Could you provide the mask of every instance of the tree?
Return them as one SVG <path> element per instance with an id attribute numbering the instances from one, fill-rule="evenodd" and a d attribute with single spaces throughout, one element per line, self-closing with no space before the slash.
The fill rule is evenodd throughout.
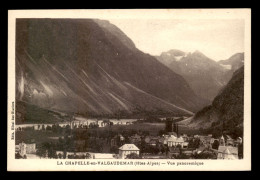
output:
<path id="1" fill-rule="evenodd" d="M 126 159 L 140 159 L 139 155 L 135 153 L 130 153 L 132 154 L 128 154 L 126 157 Z"/>
<path id="2" fill-rule="evenodd" d="M 165 131 L 168 132 L 172 132 L 173 130 L 173 122 L 172 118 L 167 118 L 165 122 Z"/>
<path id="3" fill-rule="evenodd" d="M 67 151 L 63 151 L 63 159 L 66 159 L 67 155 Z"/>
<path id="4" fill-rule="evenodd" d="M 57 158 L 56 151 L 52 148 L 54 147 L 50 147 L 48 150 L 48 156 L 49 158 L 53 158 L 56 159 Z"/>
<path id="5" fill-rule="evenodd" d="M 70 125 L 66 125 L 65 129 L 65 133 L 68 134 L 72 133 L 71 132 L 71 128 Z"/>
<path id="6" fill-rule="evenodd" d="M 194 142 L 194 148 L 199 148 L 200 144 L 200 142 L 201 142 L 199 138 L 196 138 Z"/>
<path id="7" fill-rule="evenodd" d="M 243 159 L 243 143 L 240 143 L 238 146 L 238 155 L 239 159 Z"/>
<path id="8" fill-rule="evenodd" d="M 218 149 L 219 145 L 219 141 L 218 140 L 214 140 L 213 144 L 212 145 L 212 149 Z"/>
<path id="9" fill-rule="evenodd" d="M 46 128 L 47 131 L 51 131 L 52 129 L 52 127 L 48 125 Z"/>
<path id="10" fill-rule="evenodd" d="M 86 159 L 90 159 L 91 158 L 91 154 L 90 153 L 86 153 L 85 158 Z"/>
<path id="11" fill-rule="evenodd" d="M 117 146 L 113 146 L 110 148 L 110 152 L 113 153 L 117 154 L 118 152 L 118 147 Z"/>
<path id="12" fill-rule="evenodd" d="M 175 156 L 175 159 L 189 159 L 191 157 L 183 153 L 178 154 L 180 155 Z"/>
<path id="13" fill-rule="evenodd" d="M 37 149 L 36 154 L 37 155 L 41 158 L 43 157 L 44 159 L 46 156 L 46 149 L 42 147 L 41 147 Z"/>
<path id="14" fill-rule="evenodd" d="M 46 126 L 42 125 L 42 130 L 45 130 L 45 127 Z"/>
<path id="15" fill-rule="evenodd" d="M 162 154 L 164 154 L 166 151 L 166 149 L 164 145 L 159 146 L 162 148 L 160 149 Z"/>
<path id="16" fill-rule="evenodd" d="M 21 153 L 16 153 L 15 155 L 15 159 L 22 159 L 23 157 L 19 154 Z"/>
<path id="17" fill-rule="evenodd" d="M 158 135 L 159 136 L 163 136 L 161 135 L 166 134 L 166 131 L 164 130 L 159 130 Z"/>

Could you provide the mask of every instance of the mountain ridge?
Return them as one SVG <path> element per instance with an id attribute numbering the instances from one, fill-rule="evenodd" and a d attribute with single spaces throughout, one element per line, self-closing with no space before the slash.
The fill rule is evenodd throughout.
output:
<path id="1" fill-rule="evenodd" d="M 229 58 L 228 60 L 217 62 L 209 58 L 200 51 L 195 51 L 192 53 L 187 53 L 183 52 L 183 56 L 179 56 L 177 60 L 175 55 L 171 55 L 170 50 L 166 52 L 162 52 L 160 56 L 155 56 L 160 62 L 168 67 L 173 71 L 183 76 L 197 95 L 210 101 L 214 99 L 218 92 L 231 78 L 234 71 L 243 65 L 243 63 L 237 64 L 232 70 L 227 68 L 227 66 L 222 63 L 228 62 L 236 57 L 236 61 L 238 61 L 243 57 L 234 55 Z"/>
<path id="2" fill-rule="evenodd" d="M 120 111 L 131 113 L 137 109 L 150 111 L 161 110 L 168 112 L 175 113 L 191 114 L 206 104 L 202 99 L 196 96 L 182 76 L 175 73 L 160 63 L 153 57 L 138 50 L 130 39 L 119 29 L 114 26 L 102 21 L 87 19 L 17 19 L 16 30 L 16 98 L 21 100 L 43 108 L 49 108 L 64 111 L 69 111 L 92 114 L 112 114 Z M 159 102 L 157 98 L 161 99 Z"/>

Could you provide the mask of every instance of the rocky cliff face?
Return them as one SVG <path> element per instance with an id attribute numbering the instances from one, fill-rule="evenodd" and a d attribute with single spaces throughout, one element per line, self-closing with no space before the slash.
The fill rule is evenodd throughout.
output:
<path id="1" fill-rule="evenodd" d="M 16 99 L 43 108 L 67 112 L 75 112 L 91 114 L 111 114 L 121 111 L 128 113 L 132 113 L 140 111 L 160 111 L 184 114 L 190 114 L 204 106 L 206 102 L 195 94 L 189 86 L 185 79 L 157 61 L 155 58 L 136 49 L 134 43 L 119 29 L 107 21 L 86 19 L 17 19 L 16 26 Z"/>

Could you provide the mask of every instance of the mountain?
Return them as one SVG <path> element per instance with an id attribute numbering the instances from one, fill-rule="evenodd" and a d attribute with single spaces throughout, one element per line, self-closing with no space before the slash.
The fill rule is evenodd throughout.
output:
<path id="1" fill-rule="evenodd" d="M 156 56 L 156 57 L 159 61 L 167 66 L 168 66 L 172 63 L 176 61 L 178 61 L 185 56 L 186 56 L 186 53 L 182 51 L 174 49 L 171 50 L 167 52 L 162 52 L 160 56 Z"/>
<path id="2" fill-rule="evenodd" d="M 209 132 L 219 131 L 220 132 L 223 130 L 234 134 L 241 135 L 243 127 L 243 121 L 244 99 L 244 66 L 243 66 L 236 71 L 235 71 L 231 79 L 225 87 L 220 92 L 214 99 L 211 105 L 204 108 L 196 113 L 194 117 L 189 119 L 189 122 L 185 122 L 189 127 L 209 129 Z"/>
<path id="3" fill-rule="evenodd" d="M 231 72 L 235 72 L 238 69 L 244 65 L 244 53 L 237 53 L 235 54 L 226 60 L 222 60 L 218 61 L 218 65 L 219 64 L 225 68 L 231 70 Z"/>
<path id="4" fill-rule="evenodd" d="M 197 95 L 210 101 L 214 99 L 220 89 L 232 78 L 227 75 L 228 70 L 219 64 L 215 61 L 209 58 L 202 53 L 198 51 L 191 53 L 186 53 L 182 52 L 175 54 L 174 55 L 171 50 L 167 52 L 163 52 L 160 56 L 156 57 L 159 61 L 168 67 L 175 72 L 183 76 Z M 173 52 L 178 52 L 175 49 Z"/>
<path id="5" fill-rule="evenodd" d="M 16 97 L 17 101 L 25 102 L 38 107 L 57 111 L 68 112 L 73 112 L 90 115 L 104 115 L 118 113 L 138 113 L 143 111 L 156 112 L 167 112 L 179 114 L 192 114 L 207 103 L 193 92 L 183 77 L 175 73 L 159 62 L 154 57 L 144 53 L 137 49 L 134 44 L 120 29 L 106 21 L 94 19 L 16 19 Z"/>

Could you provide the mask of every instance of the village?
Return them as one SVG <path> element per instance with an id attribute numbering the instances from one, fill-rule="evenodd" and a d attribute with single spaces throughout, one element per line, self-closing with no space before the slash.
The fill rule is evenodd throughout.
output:
<path id="1" fill-rule="evenodd" d="M 41 143 L 32 138 L 28 139 L 20 139 L 15 146 L 17 159 L 33 159 L 37 158 L 46 159 L 243 159 L 243 141 L 241 137 L 234 139 L 229 134 L 223 134 L 219 137 L 215 137 L 211 134 L 206 135 L 190 134 L 186 134 L 179 132 L 179 124 L 172 119 L 168 119 L 165 123 L 165 129 L 156 135 L 152 135 L 144 131 L 115 131 L 111 130 L 111 126 L 120 126 L 133 124 L 133 122 L 120 123 L 113 125 L 114 123 L 108 120 L 102 121 L 98 123 L 98 121 L 89 123 L 81 123 L 76 121 L 72 121 L 68 124 L 58 124 L 22 126 L 16 126 L 16 133 L 22 133 L 23 131 L 40 134 L 44 139 Z M 45 138 L 45 134 L 56 134 L 56 138 L 51 136 Z"/>

